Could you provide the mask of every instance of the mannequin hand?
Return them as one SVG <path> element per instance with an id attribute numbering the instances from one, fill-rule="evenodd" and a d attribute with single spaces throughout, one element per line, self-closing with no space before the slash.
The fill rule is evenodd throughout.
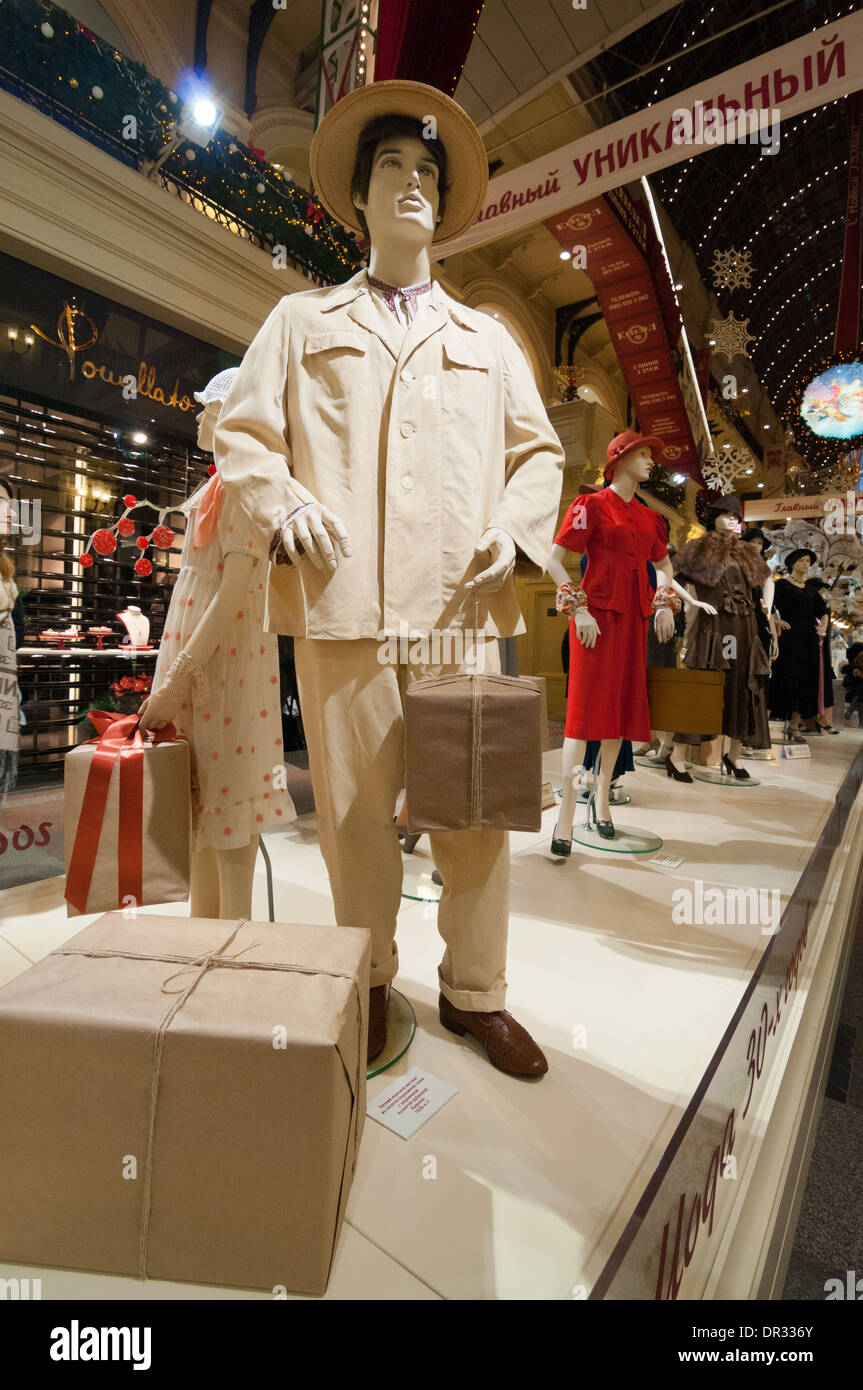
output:
<path id="1" fill-rule="evenodd" d="M 654 624 L 655 634 L 658 641 L 665 642 L 671 639 L 674 635 L 675 626 L 673 614 L 669 608 L 661 608 L 655 613 Z"/>
<path id="2" fill-rule="evenodd" d="M 575 627 L 577 638 L 586 649 L 592 649 L 595 645 L 597 637 L 602 634 L 595 619 L 586 608 L 581 607 L 574 616 Z"/>
<path id="3" fill-rule="evenodd" d="M 465 588 L 471 591 L 495 592 L 500 590 L 513 571 L 516 557 L 515 543 L 509 535 L 501 529 L 492 527 L 484 532 L 475 548 L 475 554 L 491 553 L 492 564 L 466 583 Z"/>
<path id="4" fill-rule="evenodd" d="M 303 506 L 289 516 L 280 528 L 282 544 L 290 560 L 296 564 L 303 554 L 307 557 L 316 568 L 335 571 L 339 559 L 330 537 L 337 541 L 343 555 L 347 557 L 352 553 L 346 529 L 340 518 L 328 508 L 315 502 Z"/>
<path id="5" fill-rule="evenodd" d="M 775 662 L 778 656 L 779 650 L 779 645 L 777 636 L 772 633 L 770 640 L 770 644 L 769 659 L 771 663 Z"/>
<path id="6" fill-rule="evenodd" d="M 706 602 L 697 600 L 692 601 L 694 606 L 704 611 L 711 616 L 717 616 L 717 609 L 712 605 Z"/>
<path id="7" fill-rule="evenodd" d="M 778 624 L 780 632 L 790 629 L 790 623 L 780 619 Z"/>
<path id="8" fill-rule="evenodd" d="M 188 696 L 188 683 L 178 679 L 166 681 L 144 701 L 138 712 L 140 719 L 140 730 L 143 735 L 148 729 L 162 729 L 168 724 L 174 722 L 183 702 Z"/>

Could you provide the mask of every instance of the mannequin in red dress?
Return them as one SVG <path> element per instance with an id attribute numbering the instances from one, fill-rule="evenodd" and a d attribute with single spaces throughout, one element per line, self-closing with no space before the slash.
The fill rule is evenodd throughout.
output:
<path id="1" fill-rule="evenodd" d="M 608 446 L 605 477 L 610 486 L 600 492 L 576 498 L 567 511 L 546 569 L 559 585 L 557 607 L 570 615 L 570 677 L 563 755 L 563 797 L 551 851 L 563 857 L 569 856 L 577 790 L 583 775 L 584 746 L 589 739 L 601 739 L 601 760 L 595 799 L 598 832 L 606 839 L 615 837 L 608 807 L 611 777 L 622 738 L 649 742 L 650 728 L 646 680 L 647 619 L 656 608 L 655 631 L 660 642 L 670 640 L 674 630 L 672 604 L 679 610 L 680 601 L 715 611 L 692 596 L 674 581 L 662 518 L 635 497 L 636 487 L 648 479 L 653 465 L 652 449 L 659 453 L 664 445 L 659 439 L 628 432 L 616 436 Z M 588 554 L 582 590 L 575 588 L 562 562 L 567 551 Z M 655 598 L 650 589 L 646 561 L 653 562 L 659 583 Z"/>

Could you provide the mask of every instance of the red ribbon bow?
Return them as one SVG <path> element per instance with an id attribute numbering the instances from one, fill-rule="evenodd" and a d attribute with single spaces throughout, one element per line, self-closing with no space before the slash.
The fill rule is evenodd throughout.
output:
<path id="1" fill-rule="evenodd" d="M 102 830 L 109 788 L 115 763 L 120 758 L 118 849 L 118 908 L 131 901 L 138 906 L 143 898 L 143 760 L 144 743 L 138 715 L 121 716 L 109 711 L 92 710 L 89 717 L 99 732 L 99 738 L 86 741 L 97 744 L 90 767 L 67 876 L 65 900 L 85 914 Z M 153 730 L 153 742 L 174 741 L 177 737 L 175 727 L 169 724 L 163 730 Z"/>

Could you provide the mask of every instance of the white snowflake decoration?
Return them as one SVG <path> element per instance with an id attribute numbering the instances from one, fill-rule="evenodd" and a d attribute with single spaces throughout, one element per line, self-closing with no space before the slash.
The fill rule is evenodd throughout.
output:
<path id="1" fill-rule="evenodd" d="M 716 459 L 703 461 L 701 470 L 708 489 L 719 492 L 724 495 L 735 491 L 735 481 L 753 470 L 755 465 L 753 457 L 748 451 L 737 446 L 719 449 Z"/>
<path id="2" fill-rule="evenodd" d="M 733 247 L 727 251 L 715 250 L 711 268 L 714 286 L 718 288 L 736 289 L 740 287 L 750 287 L 750 281 L 753 270 L 750 250 L 739 251 Z"/>
<path id="3" fill-rule="evenodd" d="M 757 339 L 748 332 L 749 319 L 736 319 L 732 311 L 726 319 L 713 319 L 709 337 L 715 340 L 716 351 L 730 360 L 736 355 L 748 356 L 748 346 Z"/>

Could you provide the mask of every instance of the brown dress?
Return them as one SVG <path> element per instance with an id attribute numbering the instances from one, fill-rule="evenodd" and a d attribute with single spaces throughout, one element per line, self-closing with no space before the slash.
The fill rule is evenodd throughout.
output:
<path id="1" fill-rule="evenodd" d="M 756 590 L 762 586 L 770 573 L 756 544 L 742 541 L 737 535 L 712 532 L 687 544 L 676 565 L 678 582 L 693 584 L 698 598 L 718 609 L 716 617 L 699 610 L 687 648 L 685 665 L 691 669 L 724 671 L 725 675 L 722 732 L 727 738 L 738 739 L 755 749 L 770 747 L 766 692 L 770 669 L 769 660 L 758 631 Z M 699 744 L 701 737 L 687 734 L 676 736 L 676 740 Z"/>

